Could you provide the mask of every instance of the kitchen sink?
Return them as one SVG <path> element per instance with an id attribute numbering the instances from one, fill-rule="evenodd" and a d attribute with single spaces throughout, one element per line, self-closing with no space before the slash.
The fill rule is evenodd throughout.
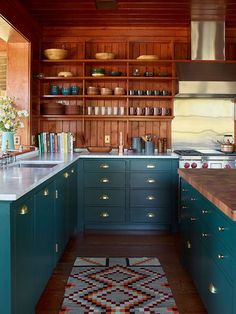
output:
<path id="1" fill-rule="evenodd" d="M 8 167 L 21 168 L 52 168 L 56 166 L 61 163 L 63 162 L 61 161 L 21 161 L 11 164 L 9 164 Z"/>

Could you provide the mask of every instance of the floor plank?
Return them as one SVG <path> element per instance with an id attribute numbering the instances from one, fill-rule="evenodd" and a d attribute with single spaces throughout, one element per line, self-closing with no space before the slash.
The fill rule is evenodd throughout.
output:
<path id="1" fill-rule="evenodd" d="M 199 297 L 191 279 L 180 263 L 179 254 L 179 238 L 177 235 L 167 234 L 141 233 L 142 234 L 130 233 L 105 233 L 89 232 L 85 234 L 77 236 L 70 241 L 47 286 L 37 306 L 36 314 L 58 314 L 63 298 L 65 285 L 75 259 L 78 256 L 103 257 L 101 256 L 122 257 L 126 256 L 133 257 L 149 256 L 158 257 L 166 274 L 174 296 L 180 314 L 207 314 Z"/>

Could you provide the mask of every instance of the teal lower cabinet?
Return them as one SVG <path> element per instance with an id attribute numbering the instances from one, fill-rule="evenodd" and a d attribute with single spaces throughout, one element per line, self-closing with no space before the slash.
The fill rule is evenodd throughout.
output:
<path id="1" fill-rule="evenodd" d="M 151 158 L 122 158 L 118 159 L 114 158 L 91 158 L 87 157 L 79 159 L 79 227 L 82 230 L 92 229 L 131 230 L 167 230 L 174 229 L 177 221 L 177 159 Z"/>
<path id="2" fill-rule="evenodd" d="M 77 161 L 71 166 L 60 172 L 25 195 L 15 201 L 0 201 L 0 272 L 1 276 L 0 283 L 0 301 L 2 313 L 7 314 L 31 314 L 35 313 L 35 307 L 52 273 L 57 261 L 61 255 L 66 244 L 69 238 L 75 231 L 77 227 Z"/>
<path id="3" fill-rule="evenodd" d="M 209 314 L 220 314 L 224 313 L 231 314 L 236 314 L 236 300 L 235 296 L 236 282 L 236 248 L 233 241 L 236 235 L 236 223 L 225 215 L 187 182 L 181 179 L 181 210 L 180 214 L 181 222 L 181 258 L 183 263 L 188 270 L 202 299 Z"/>

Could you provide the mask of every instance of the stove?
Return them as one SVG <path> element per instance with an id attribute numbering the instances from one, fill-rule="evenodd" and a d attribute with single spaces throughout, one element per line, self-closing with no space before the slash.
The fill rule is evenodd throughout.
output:
<path id="1" fill-rule="evenodd" d="M 212 168 L 217 169 L 232 168 L 236 168 L 236 152 L 230 153 L 225 153 L 218 150 L 200 150 L 187 149 L 185 150 L 177 150 L 173 151 L 180 156 L 179 159 L 179 168 L 207 168 L 205 169 Z"/>

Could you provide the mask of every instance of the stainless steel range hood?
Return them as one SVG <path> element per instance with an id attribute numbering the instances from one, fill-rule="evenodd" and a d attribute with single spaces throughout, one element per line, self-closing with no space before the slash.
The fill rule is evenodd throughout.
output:
<path id="1" fill-rule="evenodd" d="M 236 94 L 236 63 L 225 63 L 225 25 L 224 21 L 191 21 L 191 61 L 181 61 L 176 63 L 177 73 L 179 81 L 179 92 L 175 97 L 182 98 L 207 98 L 211 97 L 220 98 L 235 98 Z"/>

